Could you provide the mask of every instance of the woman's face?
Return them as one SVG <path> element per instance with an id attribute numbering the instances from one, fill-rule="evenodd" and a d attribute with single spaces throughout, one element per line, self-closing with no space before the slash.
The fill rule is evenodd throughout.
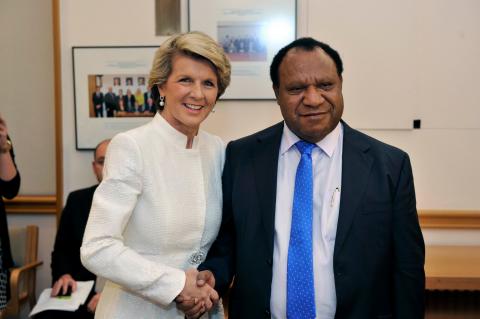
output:
<path id="1" fill-rule="evenodd" d="M 204 121 L 211 111 L 216 102 L 218 91 L 218 81 L 214 67 L 207 60 L 197 59 L 181 54 L 176 54 L 172 60 L 172 71 L 166 82 L 159 87 L 160 95 L 165 97 L 165 105 L 161 114 L 173 127 L 187 136 L 192 137 L 197 134 L 200 124 Z"/>

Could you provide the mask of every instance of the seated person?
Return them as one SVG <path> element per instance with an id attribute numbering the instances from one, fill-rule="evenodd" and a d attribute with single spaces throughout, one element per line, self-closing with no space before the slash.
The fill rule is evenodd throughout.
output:
<path id="1" fill-rule="evenodd" d="M 77 289 L 77 281 L 81 281 L 96 280 L 96 276 L 83 267 L 80 260 L 80 248 L 89 214 L 94 193 L 98 185 L 95 185 L 88 188 L 78 190 L 69 194 L 66 205 L 63 211 L 58 229 L 52 254 L 52 260 L 51 264 L 53 284 L 51 296 L 56 296 L 66 292 L 70 287 L 73 292 Z M 34 319 L 50 319 L 54 318 L 69 319 L 93 319 L 96 306 L 100 297 L 100 292 L 95 292 L 95 286 L 98 287 L 98 281 L 84 304 L 75 312 L 55 310 L 50 310 L 44 311 L 35 315 Z M 104 140 L 97 145 L 94 153 L 93 170 L 99 183 L 102 179 L 103 164 L 107 147 L 110 140 Z"/>
<path id="2" fill-rule="evenodd" d="M 127 89 L 127 94 L 123 96 L 123 102 L 125 110 L 127 113 L 131 113 L 136 112 L 136 101 L 135 97 L 130 89 Z"/>

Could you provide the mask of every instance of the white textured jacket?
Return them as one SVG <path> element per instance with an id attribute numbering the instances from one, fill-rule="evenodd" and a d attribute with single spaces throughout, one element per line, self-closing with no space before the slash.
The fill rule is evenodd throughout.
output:
<path id="1" fill-rule="evenodd" d="M 183 314 L 177 310 L 173 301 L 183 288 L 185 281 L 184 270 L 197 266 L 202 261 L 216 236 L 220 225 L 222 201 L 221 177 L 224 161 L 224 147 L 221 139 L 201 130 L 195 138 L 192 149 L 185 149 L 187 138 L 167 123 L 158 113 L 148 124 L 115 136 L 108 147 L 104 170 L 104 178 L 95 193 L 81 249 L 82 263 L 92 272 L 107 279 L 96 313 L 96 318 L 184 318 Z"/>

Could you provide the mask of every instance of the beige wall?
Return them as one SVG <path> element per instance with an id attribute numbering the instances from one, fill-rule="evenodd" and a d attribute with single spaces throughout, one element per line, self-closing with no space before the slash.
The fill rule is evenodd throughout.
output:
<path id="1" fill-rule="evenodd" d="M 357 4 L 334 4 L 311 0 L 298 0 L 298 34 L 315 36 L 338 48 L 346 60 L 344 77 L 346 102 L 345 119 L 355 127 L 363 127 L 364 119 L 359 114 L 375 118 L 379 115 L 369 112 L 372 103 L 377 109 L 390 102 L 400 108 L 414 106 L 411 117 L 422 119 L 422 130 L 401 129 L 386 129 L 364 130 L 370 134 L 408 151 L 412 159 L 417 190 L 418 207 L 422 209 L 480 209 L 477 183 L 480 173 L 476 163 L 480 163 L 480 150 L 477 142 L 480 137 L 480 91 L 476 89 L 476 79 L 480 74 L 480 63 L 478 59 L 480 47 L 480 23 L 473 13 L 480 9 L 480 2 L 469 0 L 453 3 L 447 0 L 418 2 L 411 0 L 391 7 L 378 0 L 370 0 Z M 71 47 L 75 45 L 158 45 L 165 39 L 155 36 L 153 22 L 148 16 L 137 21 L 134 28 L 122 22 L 132 12 L 150 12 L 153 20 L 154 1 L 137 2 L 104 0 L 100 3 L 93 0 L 62 2 L 62 30 L 64 133 L 65 192 L 94 182 L 86 162 L 90 160 L 90 154 L 74 151 L 72 74 Z M 226 141 L 251 133 L 281 119 L 275 101 L 220 101 L 217 106 L 217 112 L 207 119 L 204 128 L 219 135 Z M 393 92 L 383 104 L 379 104 L 378 97 L 383 88 L 400 85 L 410 90 Z M 116 14 L 108 21 L 103 12 L 110 7 L 115 7 Z M 376 120 L 380 122 L 396 115 L 387 114 Z M 414 87 L 402 85 L 407 81 L 414 83 Z M 96 6 L 98 10 L 91 12 L 91 6 Z"/>
<path id="2" fill-rule="evenodd" d="M 50 0 L 33 1 L 23 0 L 1 0 L 0 5 L 0 63 L 1 67 L 0 86 L 0 111 L 6 119 L 14 144 L 16 155 L 16 161 L 22 176 L 21 194 L 50 195 L 55 193 L 55 156 L 54 133 L 53 44 L 51 4 Z"/>
<path id="3" fill-rule="evenodd" d="M 53 60 L 52 9 L 51 0 L 1 0 L 0 5 L 0 112 L 7 120 L 10 134 L 14 143 L 17 164 L 22 178 L 20 191 L 21 195 L 55 195 L 55 148 Z M 56 230 L 56 217 L 52 215 L 9 215 L 8 219 L 9 225 L 18 225 L 36 224 L 40 226 L 39 251 L 39 258 L 45 262 L 39 269 L 37 279 L 37 294 L 44 288 L 50 285 L 50 255 Z"/>
<path id="4" fill-rule="evenodd" d="M 315 0 L 299 0 L 298 35 L 310 35 L 326 41 L 340 50 L 346 61 L 345 72 L 346 120 L 354 126 L 361 126 L 361 113 L 368 117 L 368 102 L 375 103 L 378 92 L 383 86 L 390 87 L 398 84 L 397 80 L 414 82 L 407 91 L 394 91 L 382 100 L 412 109 L 412 116 L 423 120 L 422 130 L 366 130 L 368 134 L 405 149 L 411 155 L 417 190 L 418 207 L 425 209 L 479 209 L 478 182 L 480 178 L 480 150 L 478 142 L 480 138 L 480 91 L 474 88 L 480 73 L 479 59 L 480 36 L 472 36 L 472 30 L 480 30 L 479 21 L 474 14 L 480 10 L 480 3 L 474 0 L 462 0 L 454 3 L 448 0 L 424 1 L 419 4 L 412 0 L 394 5 L 397 11 L 382 15 L 379 9 L 392 11 L 374 0 L 367 1 L 360 5 L 333 4 Z M 54 194 L 55 188 L 53 94 L 53 50 L 51 26 L 51 1 L 3 0 L 0 4 L 0 59 L 2 74 L 0 78 L 0 111 L 7 118 L 15 144 L 18 164 L 22 173 L 22 194 Z M 96 183 L 90 169 L 91 153 L 75 151 L 75 139 L 71 47 L 86 45 L 158 45 L 165 39 L 154 35 L 154 1 L 101 0 L 78 1 L 61 1 L 61 10 L 64 195 L 75 189 Z M 218 104 L 216 112 L 206 122 L 203 128 L 221 136 L 226 141 L 252 133 L 282 119 L 275 101 L 223 101 Z M 41 227 L 40 234 L 41 256 L 45 263 L 39 273 L 39 290 L 50 285 L 49 265 L 55 226 L 55 216 L 9 216 L 11 224 L 38 223 Z M 426 243 L 480 243 L 479 231 L 425 231 Z M 379 65 L 371 62 L 381 54 L 386 54 Z M 397 45 L 400 38 L 406 41 L 407 49 Z M 405 15 L 406 19 L 394 18 L 395 14 Z M 403 50 L 392 50 L 388 42 L 395 46 Z"/>

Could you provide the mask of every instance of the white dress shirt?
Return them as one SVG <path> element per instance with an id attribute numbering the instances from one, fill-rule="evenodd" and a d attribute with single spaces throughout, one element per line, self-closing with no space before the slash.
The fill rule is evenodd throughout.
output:
<path id="1" fill-rule="evenodd" d="M 341 187 L 342 157 L 343 141 L 343 126 L 339 123 L 336 128 L 316 145 L 312 152 L 313 184 L 313 248 L 314 287 L 315 295 L 316 317 L 320 319 L 334 319 L 336 310 L 336 298 L 333 267 L 333 256 L 339 210 Z M 277 319 L 286 318 L 287 270 L 287 264 L 294 189 L 296 172 L 301 156 L 294 144 L 300 140 L 285 124 L 282 137 L 278 165 L 273 262 L 273 270 L 270 305 L 272 317 Z"/>

